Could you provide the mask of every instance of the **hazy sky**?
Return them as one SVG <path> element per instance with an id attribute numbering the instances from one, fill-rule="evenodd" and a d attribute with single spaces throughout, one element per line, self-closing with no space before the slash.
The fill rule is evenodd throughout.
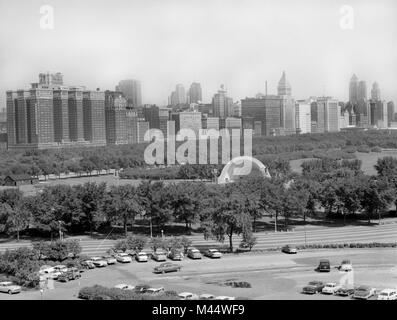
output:
<path id="1" fill-rule="evenodd" d="M 326 1 L 312 0 L 139 0 L 79 0 L 58 1 L 46 0 L 0 0 L 0 101 L 0 108 L 5 105 L 5 91 L 11 89 L 28 88 L 30 83 L 38 81 L 38 73 L 48 71 L 63 72 L 66 85 L 85 85 L 89 88 L 113 89 L 119 80 L 125 78 L 141 79 L 143 103 L 164 104 L 177 83 L 183 83 L 187 89 L 194 80 L 200 82 L 203 90 L 203 100 L 208 102 L 223 82 L 231 95 L 236 100 L 265 91 L 264 84 L 267 79 L 269 93 L 276 93 L 276 86 L 284 69 L 291 85 L 293 96 L 297 99 L 326 94 L 344 100 L 348 99 L 348 83 L 352 74 L 356 73 L 359 79 L 367 81 L 368 95 L 374 81 L 379 82 L 382 99 L 397 100 L 397 2 L 393 0 Z M 40 29 L 41 5 L 51 5 L 54 9 L 54 30 Z M 340 11 L 342 5 L 350 5 L 354 10 L 354 29 L 341 29 L 340 22 L 342 15 Z"/>

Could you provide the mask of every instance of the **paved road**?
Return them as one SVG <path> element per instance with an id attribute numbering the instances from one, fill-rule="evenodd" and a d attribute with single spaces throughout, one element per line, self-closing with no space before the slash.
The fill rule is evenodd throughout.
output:
<path id="1" fill-rule="evenodd" d="M 257 239 L 257 243 L 254 249 L 265 249 L 290 244 L 330 243 L 375 242 L 397 242 L 397 224 L 393 223 L 379 226 L 357 226 L 335 227 L 307 228 L 306 232 L 302 229 L 297 231 L 272 233 L 256 233 Z M 95 255 L 104 253 L 114 245 L 115 240 L 94 240 L 83 236 L 80 240 L 83 254 L 91 255 Z M 205 240 L 201 234 L 188 237 L 192 240 L 194 246 L 200 247 L 203 246 L 217 246 L 220 244 L 213 240 Z M 13 249 L 24 246 L 32 246 L 29 241 L 19 243 L 13 242 L 0 244 L 0 252 L 4 251 L 7 249 Z M 241 236 L 234 236 L 234 245 L 237 246 L 241 240 Z M 228 241 L 225 241 L 224 245 L 228 245 Z"/>

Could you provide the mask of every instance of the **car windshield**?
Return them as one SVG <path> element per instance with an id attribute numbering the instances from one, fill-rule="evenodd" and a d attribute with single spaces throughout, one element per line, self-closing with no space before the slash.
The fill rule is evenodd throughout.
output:
<path id="1" fill-rule="evenodd" d="M 381 292 L 380 295 L 383 296 L 389 296 L 389 293 L 385 292 Z"/>
<path id="2" fill-rule="evenodd" d="M 12 282 L 4 282 L 0 283 L 1 286 L 8 286 L 12 285 Z"/>
<path id="3" fill-rule="evenodd" d="M 310 283 L 309 281 L 309 285 L 316 285 L 319 283 L 315 281 L 311 281 Z"/>

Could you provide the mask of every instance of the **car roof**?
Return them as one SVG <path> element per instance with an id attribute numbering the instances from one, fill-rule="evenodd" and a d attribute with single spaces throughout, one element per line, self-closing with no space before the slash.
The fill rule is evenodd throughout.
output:
<path id="1" fill-rule="evenodd" d="M 396 289 L 384 289 L 380 292 L 383 293 L 387 293 L 396 292 Z"/>
<path id="2" fill-rule="evenodd" d="M 189 292 L 183 292 L 178 294 L 179 295 L 185 295 L 183 296 L 188 295 L 193 295 L 193 293 Z"/>
<path id="3" fill-rule="evenodd" d="M 4 281 L 6 282 L 0 282 L 0 284 L 5 285 L 12 285 L 13 283 L 9 281 Z"/>

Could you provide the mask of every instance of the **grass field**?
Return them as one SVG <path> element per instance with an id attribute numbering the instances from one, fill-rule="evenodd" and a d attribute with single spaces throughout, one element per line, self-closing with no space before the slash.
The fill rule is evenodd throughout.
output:
<path id="1" fill-rule="evenodd" d="M 362 169 L 366 175 L 376 175 L 376 171 L 374 167 L 378 159 L 387 156 L 391 156 L 397 158 L 397 150 L 394 151 L 385 151 L 378 153 L 370 152 L 372 153 L 364 153 L 356 152 L 355 154 L 356 158 L 362 161 Z M 292 171 L 299 173 L 302 173 L 301 165 L 304 161 L 313 160 L 310 158 L 306 159 L 299 159 L 290 161 Z"/>

